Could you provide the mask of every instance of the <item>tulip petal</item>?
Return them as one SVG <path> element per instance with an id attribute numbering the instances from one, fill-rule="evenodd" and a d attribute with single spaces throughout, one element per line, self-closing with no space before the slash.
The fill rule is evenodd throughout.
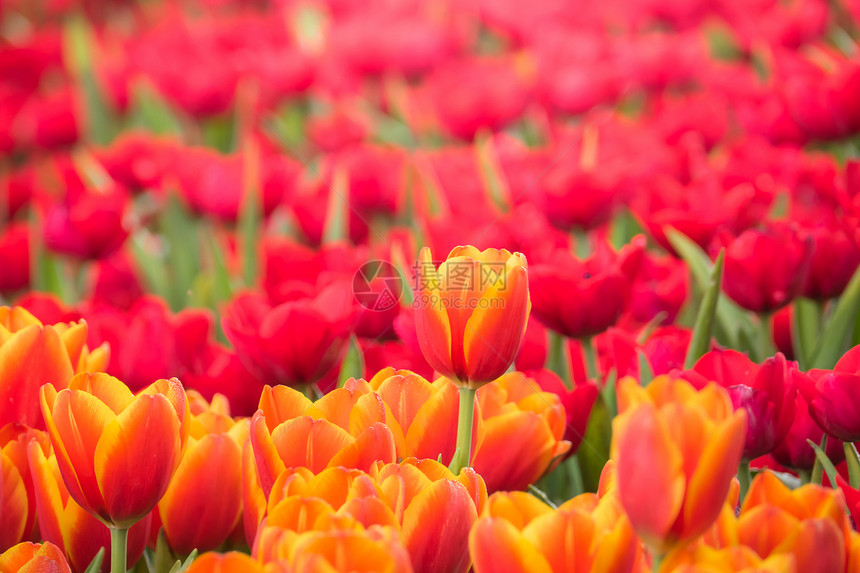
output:
<path id="1" fill-rule="evenodd" d="M 454 366 L 451 355 L 452 343 L 452 327 L 443 303 L 442 281 L 439 272 L 434 267 L 429 249 L 425 247 L 420 251 L 419 260 L 418 288 L 415 294 L 414 317 L 417 336 L 421 351 L 430 366 L 444 375 L 454 375 Z"/>
<path id="2" fill-rule="evenodd" d="M 163 395 L 144 395 L 137 396 L 130 406 L 106 426 L 95 450 L 94 465 L 99 489 L 104 499 L 104 507 L 109 521 L 118 526 L 127 526 L 133 524 L 151 511 L 164 494 L 181 457 L 180 424 L 174 405 Z"/>
<path id="3" fill-rule="evenodd" d="M 486 517 L 478 520 L 469 536 L 469 546 L 475 573 L 553 573 L 551 567 L 537 549 L 523 537 L 523 535 L 504 519 Z"/>
<path id="4" fill-rule="evenodd" d="M 394 463 L 397 459 L 395 441 L 391 430 L 385 425 L 381 423 L 375 423 L 362 432 L 353 442 L 342 447 L 331 459 L 328 463 L 329 466 L 341 466 L 358 469 L 368 472 L 373 464 L 378 461 L 385 463 Z"/>
<path id="5" fill-rule="evenodd" d="M 315 473 L 322 471 L 341 450 L 355 441 L 348 433 L 336 425 L 326 420 L 315 420 L 307 416 L 302 416 L 286 422 L 277 427 L 272 434 L 272 440 L 283 463 L 287 467 L 306 467 Z"/>
<path id="6" fill-rule="evenodd" d="M 636 407 L 627 414 L 623 430 L 619 432 L 617 421 L 614 430 L 617 439 L 617 481 L 621 502 L 637 533 L 645 542 L 657 545 L 663 540 L 675 521 L 682 507 L 685 491 L 685 482 L 681 457 L 652 405 L 644 404 Z M 660 499 L 657 505 L 652 502 Z"/>
<path id="7" fill-rule="evenodd" d="M 468 539 L 470 529 L 477 518 L 477 514 L 473 500 L 463 485 L 455 481 L 442 479 L 434 482 L 418 494 L 411 502 L 403 514 L 402 531 L 404 544 L 409 552 L 416 573 L 465 573 L 470 566 Z"/>

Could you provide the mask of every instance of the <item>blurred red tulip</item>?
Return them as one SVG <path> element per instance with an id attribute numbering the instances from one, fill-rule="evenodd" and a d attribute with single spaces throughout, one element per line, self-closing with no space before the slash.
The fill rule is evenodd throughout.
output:
<path id="1" fill-rule="evenodd" d="M 616 322 L 626 307 L 630 294 L 632 280 L 638 272 L 644 251 L 645 243 L 644 237 L 639 236 L 617 253 L 602 243 L 595 254 L 585 261 L 578 260 L 567 251 L 557 251 L 549 264 L 534 265 L 531 274 L 531 288 L 534 316 L 550 329 L 569 337 L 576 338 L 592 336 L 605 330 Z"/>

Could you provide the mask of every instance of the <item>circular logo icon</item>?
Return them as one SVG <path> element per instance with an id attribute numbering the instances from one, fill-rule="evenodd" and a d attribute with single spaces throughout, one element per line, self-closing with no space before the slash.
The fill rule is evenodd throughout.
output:
<path id="1" fill-rule="evenodd" d="M 372 260 L 362 265 L 355 273 L 353 279 L 353 293 L 356 300 L 360 305 L 372 311 L 382 312 L 389 310 L 398 304 L 403 290 L 403 281 L 395 266 L 384 260 Z"/>

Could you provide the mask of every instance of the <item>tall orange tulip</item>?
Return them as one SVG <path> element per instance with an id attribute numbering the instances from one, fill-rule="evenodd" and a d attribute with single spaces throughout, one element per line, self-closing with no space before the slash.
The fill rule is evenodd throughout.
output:
<path id="1" fill-rule="evenodd" d="M 0 530 L 0 552 L 22 541 L 38 539 L 37 509 L 35 500 L 33 480 L 29 469 L 28 458 L 28 448 L 31 442 L 36 447 L 40 447 L 46 453 L 50 451 L 50 439 L 46 433 L 20 424 L 8 424 L 0 429 L 0 485 L 0 514 L 4 526 Z M 23 497 L 20 487 L 23 483 Z"/>
<path id="2" fill-rule="evenodd" d="M 1 306 L 0 311 L 0 427 L 15 422 L 38 428 L 44 428 L 38 405 L 39 388 L 46 382 L 58 389 L 65 388 L 75 373 L 86 371 L 101 371 L 106 368 L 109 356 L 107 345 L 103 345 L 91 352 L 86 345 L 88 328 L 85 321 L 65 324 L 44 325 L 23 308 Z"/>
<path id="3" fill-rule="evenodd" d="M 248 437 L 248 421 L 235 422 L 231 417 L 212 408 L 192 416 L 187 448 L 166 492 L 157 507 L 156 522 L 162 527 L 170 547 L 178 554 L 189 554 L 192 550 L 207 551 L 214 550 L 226 540 L 238 523 L 242 507 L 242 447 Z"/>
<path id="4" fill-rule="evenodd" d="M 645 389 L 630 377 L 619 382 L 618 393 L 620 414 L 613 422 L 612 456 L 617 462 L 617 487 L 622 505 L 639 537 L 659 555 L 676 545 L 698 537 L 716 520 L 723 506 L 743 451 L 746 427 L 745 411 L 734 412 L 729 394 L 716 383 L 710 383 L 698 392 L 687 381 L 660 376 Z"/>
<path id="5" fill-rule="evenodd" d="M 437 270 L 428 247 L 422 248 L 419 257 L 414 307 L 416 328 L 420 347 L 429 364 L 438 372 L 471 389 L 500 377 L 514 360 L 523 337 L 531 305 L 529 297 L 527 263 L 523 254 L 493 249 L 481 251 L 472 246 L 461 246 L 453 249 Z"/>
<path id="6" fill-rule="evenodd" d="M 29 468 L 34 484 L 34 499 L 38 512 L 39 527 L 43 540 L 54 544 L 62 550 L 74 571 L 84 571 L 101 548 L 110 546 L 110 531 L 104 523 L 86 511 L 71 498 L 61 476 L 56 458 L 52 451 L 45 452 L 35 440 L 28 447 Z M 127 564 L 134 564 L 143 553 L 149 534 L 152 519 L 148 515 L 129 529 L 127 553 Z M 110 551 L 103 560 L 101 569 L 103 573 L 110 569 Z"/>
<path id="7" fill-rule="evenodd" d="M 68 389 L 58 391 L 47 383 L 41 390 L 41 405 L 61 473 L 72 498 L 111 527 L 126 528 L 148 514 L 162 497 L 181 458 L 188 434 L 187 420 L 190 416 L 183 387 L 177 379 L 157 381 L 136 396 L 118 379 L 103 373 L 96 374 L 82 373 L 71 379 Z"/>

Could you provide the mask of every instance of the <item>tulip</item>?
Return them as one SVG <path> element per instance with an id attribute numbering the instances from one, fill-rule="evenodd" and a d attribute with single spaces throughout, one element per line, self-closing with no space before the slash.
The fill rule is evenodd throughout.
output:
<path id="1" fill-rule="evenodd" d="M 319 382 L 333 371 L 346 351 L 348 327 L 351 320 L 352 306 L 350 292 L 333 284 L 314 297 L 285 302 L 273 308 L 261 296 L 250 294 L 238 296 L 225 310 L 221 325 L 242 361 L 259 380 L 273 384 L 284 384 L 292 386 L 308 386 Z"/>
<path id="2" fill-rule="evenodd" d="M 186 573 L 261 573 L 270 570 L 264 568 L 258 561 L 243 553 L 234 552 L 224 554 L 210 553 L 204 553 L 192 561 L 191 565 L 186 571 Z"/>
<path id="3" fill-rule="evenodd" d="M 65 388 L 76 372 L 104 370 L 108 359 L 108 348 L 104 345 L 90 351 L 86 344 L 87 334 L 87 324 L 83 321 L 76 323 L 44 325 L 22 307 L 0 307 L 0 427 L 10 423 L 21 423 L 31 427 L 44 428 L 44 423 L 38 408 L 38 388 L 47 381 L 58 389 Z"/>
<path id="4" fill-rule="evenodd" d="M 776 555 L 770 556 L 766 559 L 761 558 L 754 550 L 746 546 L 731 546 L 718 549 L 703 545 L 697 545 L 689 547 L 685 547 L 669 556 L 660 569 L 660 573 L 692 573 L 703 571 L 710 573 L 735 573 L 739 572 L 752 573 L 790 573 L 796 571 L 794 561 L 790 555 Z"/>
<path id="5" fill-rule="evenodd" d="M 189 554 L 195 549 L 202 551 L 214 550 L 226 540 L 238 523 L 242 507 L 242 447 L 248 436 L 248 422 L 235 423 L 228 412 L 218 412 L 214 400 L 212 407 L 200 398 L 202 411 L 192 412 L 187 447 L 168 488 L 157 507 L 155 523 L 163 527 L 166 539 L 173 551 L 179 554 Z"/>
<path id="6" fill-rule="evenodd" d="M 745 309 L 762 313 L 770 313 L 788 304 L 800 293 L 806 282 L 812 254 L 811 239 L 804 239 L 794 227 L 784 225 L 772 224 L 766 228 L 748 230 L 729 242 L 725 252 L 725 272 L 723 282 L 723 290 L 732 300 Z"/>
<path id="7" fill-rule="evenodd" d="M 61 475 L 56 456 L 50 451 L 45 451 L 37 442 L 31 442 L 28 449 L 29 473 L 33 476 L 34 488 L 34 504 L 38 509 L 39 528 L 43 539 L 56 545 L 65 555 L 71 567 L 76 571 L 84 571 L 102 548 L 108 548 L 100 569 L 102 573 L 109 571 L 111 561 L 109 528 L 101 521 L 89 513 L 71 498 Z M 129 529 L 127 565 L 133 564 L 143 555 L 152 521 L 149 514 Z"/>
<path id="8" fill-rule="evenodd" d="M 841 295 L 860 263 L 860 245 L 857 241 L 858 237 L 849 224 L 836 221 L 832 223 L 821 224 L 809 230 L 808 234 L 812 237 L 812 253 L 810 269 L 802 295 L 817 300 L 824 300 Z"/>
<path id="9" fill-rule="evenodd" d="M 784 439 L 772 452 L 773 458 L 779 463 L 798 472 L 812 472 L 816 459 L 815 451 L 809 446 L 808 439 L 817 444 L 821 443 L 824 432 L 809 414 L 809 407 L 801 392 L 796 397 L 795 415 L 790 428 Z M 832 437 L 829 437 L 826 444 L 826 452 L 828 457 L 835 465 L 844 460 L 843 442 Z M 804 374 L 796 373 L 795 378 Z"/>
<path id="10" fill-rule="evenodd" d="M 9 293 L 28 288 L 31 280 L 30 247 L 30 234 L 29 226 L 25 223 L 12 223 L 5 227 L 0 235 L 0 266 L 4 271 L 0 278 L 0 292 Z"/>
<path id="11" fill-rule="evenodd" d="M 62 551 L 56 546 L 48 542 L 41 544 L 29 542 L 23 542 L 10 548 L 0 555 L 0 573 L 71 573 L 71 569 L 63 556 Z"/>
<path id="12" fill-rule="evenodd" d="M 111 571 L 125 571 L 128 528 L 151 512 L 164 494 L 182 456 L 188 434 L 189 407 L 181 383 L 176 379 L 157 381 L 136 396 L 120 381 L 106 374 L 81 373 L 72 379 L 67 389 L 58 391 L 48 383 L 42 387 L 40 397 L 41 406 L 61 474 L 72 499 L 111 528 Z"/>
<path id="13" fill-rule="evenodd" d="M 713 350 L 702 356 L 693 367 L 692 371 L 681 375 L 701 388 L 708 381 L 716 382 L 728 391 L 735 409 L 744 409 L 747 413 L 747 435 L 744 448 L 743 458 L 748 461 L 771 452 L 785 438 L 795 417 L 795 401 L 796 391 L 792 378 L 792 371 L 796 371 L 796 365 L 787 362 L 781 352 L 758 366 L 741 353 L 733 350 Z"/>
<path id="14" fill-rule="evenodd" d="M 796 378 L 799 390 L 808 403 L 810 416 L 825 433 L 844 442 L 852 442 L 860 440 L 860 396 L 857 391 L 860 386 L 860 374 L 834 370 L 832 371 L 810 371 L 808 375 L 798 374 Z"/>
<path id="15" fill-rule="evenodd" d="M 671 548 L 698 536 L 710 527 L 721 511 L 735 470 L 742 456 L 746 431 L 745 411 L 734 411 L 729 393 L 715 383 L 710 383 L 698 392 L 685 380 L 659 376 L 645 390 L 630 378 L 622 380 L 618 387 L 620 415 L 613 420 L 612 458 L 617 462 L 617 485 L 621 503 L 639 537 L 659 556 Z"/>
<path id="16" fill-rule="evenodd" d="M 586 495 L 575 498 L 553 511 L 547 508 L 524 524 L 517 514 L 498 504 L 492 505 L 486 515 L 481 517 L 473 528 L 469 540 L 475 573 L 501 570 L 515 572 L 535 571 L 545 573 L 567 570 L 622 573 L 632 571 L 636 557 L 638 542 L 629 522 L 622 516 L 609 522 L 604 521 L 602 503 Z M 511 515 L 516 519 L 510 522 Z"/>
<path id="17" fill-rule="evenodd" d="M 46 452 L 50 450 L 50 440 L 44 432 L 16 424 L 10 424 L 0 429 L 0 474 L 0 512 L 5 523 L 0 533 L 0 552 L 22 541 L 38 539 L 37 506 L 35 497 L 34 484 L 28 464 L 28 445 L 31 441 Z"/>
<path id="18" fill-rule="evenodd" d="M 416 329 L 421 350 L 428 362 L 437 372 L 454 380 L 461 388 L 457 448 L 451 467 L 455 473 L 469 464 L 471 453 L 471 439 L 475 389 L 501 376 L 515 359 L 524 335 L 530 309 L 527 264 L 523 255 L 502 250 L 489 249 L 482 252 L 471 246 L 454 248 L 437 270 L 431 258 L 430 250 L 426 247 L 420 252 L 414 308 Z"/>
<path id="19" fill-rule="evenodd" d="M 550 264 L 534 265 L 531 275 L 531 290 L 534 306 L 534 316 L 546 326 L 556 332 L 572 338 L 586 338 L 602 332 L 617 322 L 626 306 L 631 292 L 631 284 L 639 269 L 644 251 L 644 237 L 639 237 L 616 253 L 602 244 L 594 256 L 584 261 L 574 258 L 569 252 L 560 250 L 555 253 Z"/>

